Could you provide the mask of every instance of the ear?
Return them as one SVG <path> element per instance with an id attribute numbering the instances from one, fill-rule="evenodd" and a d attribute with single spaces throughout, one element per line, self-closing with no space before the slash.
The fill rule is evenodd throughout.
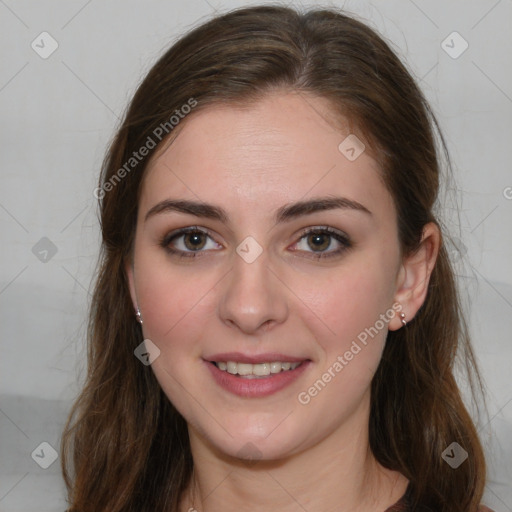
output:
<path id="1" fill-rule="evenodd" d="M 397 289 L 395 295 L 395 301 L 403 307 L 399 312 L 405 314 L 405 320 L 408 322 L 412 320 L 424 302 L 427 295 L 429 282 L 439 251 L 441 237 L 439 227 L 434 223 L 427 223 L 424 228 L 419 248 L 413 253 L 404 258 L 397 276 Z M 389 322 L 389 330 L 396 330 L 402 327 L 401 319 L 398 314 Z"/>
<path id="2" fill-rule="evenodd" d="M 125 273 L 127 278 L 131 299 L 135 311 L 138 308 L 137 297 L 135 290 L 134 268 L 133 259 L 128 257 L 125 261 Z"/>

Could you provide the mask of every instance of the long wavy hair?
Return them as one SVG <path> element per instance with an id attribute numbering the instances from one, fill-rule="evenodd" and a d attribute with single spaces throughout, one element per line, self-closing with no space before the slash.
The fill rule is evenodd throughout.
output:
<path id="1" fill-rule="evenodd" d="M 426 223 L 441 225 L 434 215 L 442 165 L 446 160 L 446 147 L 431 109 L 411 75 L 386 42 L 369 27 L 337 10 L 318 9 L 301 12 L 281 6 L 260 6 L 235 10 L 208 21 L 182 37 L 159 59 L 138 88 L 106 156 L 101 174 L 99 199 L 102 244 L 88 327 L 88 368 L 85 385 L 72 410 L 62 438 L 62 464 L 71 512 L 131 512 L 178 511 L 181 496 L 190 481 L 193 465 L 186 422 L 163 393 L 150 367 L 140 364 L 133 352 L 143 339 L 140 326 L 135 320 L 124 266 L 132 251 L 140 190 L 147 162 L 169 137 L 148 150 L 144 158 L 130 160 L 165 125 L 169 131 L 169 119 L 193 98 L 196 103 L 193 113 L 210 105 L 255 102 L 270 91 L 291 90 L 323 97 L 331 103 L 333 116 L 348 119 L 376 156 L 385 183 L 396 205 L 400 245 L 404 256 L 416 251 Z M 482 389 L 462 312 L 452 267 L 443 241 L 430 281 L 427 299 L 407 328 L 390 332 L 379 367 L 371 383 L 370 447 L 378 463 L 409 478 L 413 506 L 439 512 L 476 512 L 486 483 L 484 455 L 475 426 L 464 404 L 454 376 L 458 357 L 473 391 Z M 455 470 L 442 459 L 442 452 L 455 441 L 469 453 L 467 460 Z"/>

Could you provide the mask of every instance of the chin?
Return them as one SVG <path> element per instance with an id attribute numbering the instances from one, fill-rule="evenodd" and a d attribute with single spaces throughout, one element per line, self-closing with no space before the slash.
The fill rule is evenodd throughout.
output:
<path id="1" fill-rule="evenodd" d="M 234 424 L 227 425 L 225 430 L 221 427 L 217 428 L 215 432 L 210 432 L 206 435 L 201 435 L 201 441 L 207 443 L 221 456 L 231 457 L 245 461 L 249 465 L 261 460 L 270 461 L 284 459 L 301 451 L 309 445 L 307 433 L 292 431 L 288 428 L 283 428 L 282 424 L 276 428 L 281 418 L 269 426 L 262 426 L 260 421 L 259 429 L 256 433 L 254 427 L 250 428 L 247 424 L 235 426 Z M 230 436 L 229 432 L 236 432 L 236 436 Z M 200 435 L 197 427 L 196 432 Z"/>

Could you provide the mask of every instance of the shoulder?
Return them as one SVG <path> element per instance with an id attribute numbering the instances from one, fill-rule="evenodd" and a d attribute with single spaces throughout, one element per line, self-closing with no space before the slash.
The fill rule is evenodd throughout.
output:
<path id="1" fill-rule="evenodd" d="M 493 510 L 483 505 L 480 505 L 479 510 L 478 512 L 494 512 Z"/>

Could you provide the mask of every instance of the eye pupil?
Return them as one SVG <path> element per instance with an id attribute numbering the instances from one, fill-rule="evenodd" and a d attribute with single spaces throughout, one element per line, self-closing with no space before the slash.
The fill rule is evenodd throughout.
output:
<path id="1" fill-rule="evenodd" d="M 313 248 L 316 250 L 322 250 L 328 248 L 330 243 L 330 236 L 325 234 L 317 233 L 316 234 L 312 234 L 309 236 L 309 240 L 313 245 L 312 249 Z"/>
<path id="2" fill-rule="evenodd" d="M 205 240 L 202 238 L 204 234 L 197 232 L 193 232 L 185 235 L 184 238 L 185 244 L 189 250 L 197 250 L 202 248 L 205 244 Z"/>

